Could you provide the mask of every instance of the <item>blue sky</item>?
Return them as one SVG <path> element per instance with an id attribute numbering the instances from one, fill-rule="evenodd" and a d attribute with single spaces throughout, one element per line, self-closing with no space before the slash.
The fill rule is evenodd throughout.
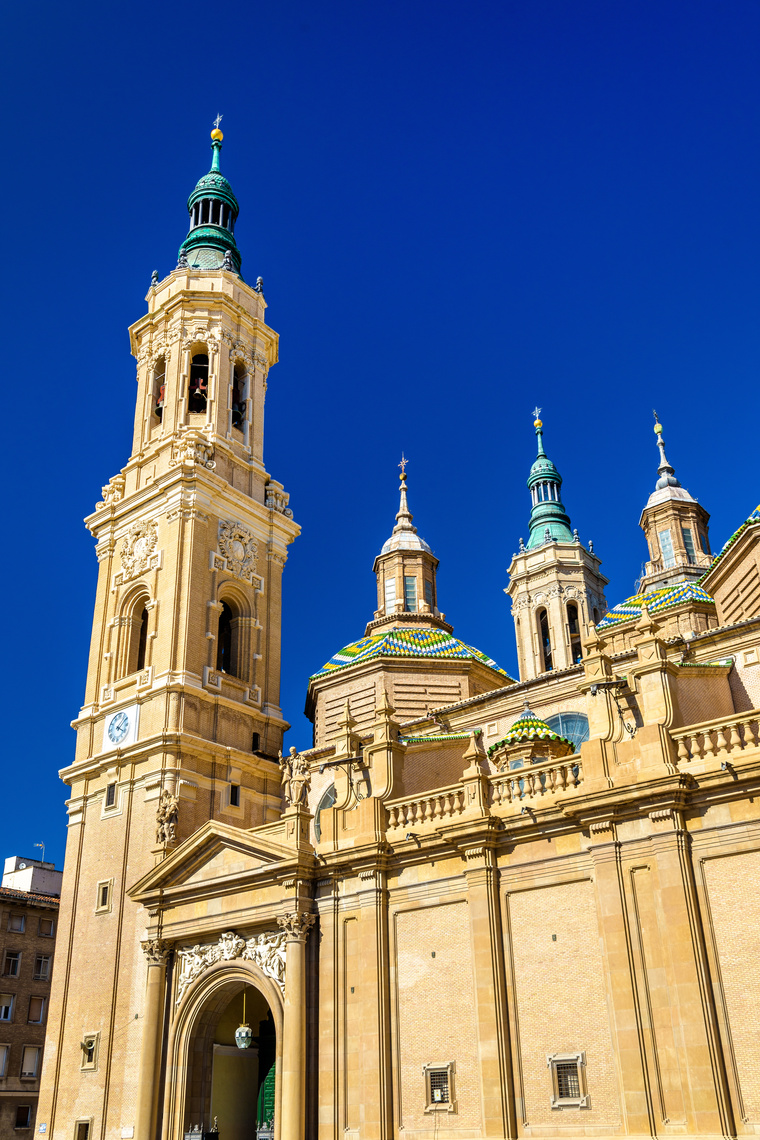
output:
<path id="1" fill-rule="evenodd" d="M 281 335 L 280 363 L 269 376 L 265 456 L 270 473 L 285 484 L 302 531 L 285 569 L 282 704 L 293 726 L 287 743 L 310 744 L 310 727 L 302 715 L 307 677 L 344 644 L 361 636 L 374 608 L 373 559 L 394 523 L 399 454 L 405 451 L 414 520 L 440 559 L 439 600 L 460 637 L 516 670 L 505 571 L 529 517 L 526 476 L 535 452 L 531 409 L 542 405 L 547 450 L 564 476 L 564 502 L 584 541 L 593 538 L 613 604 L 632 592 L 646 552 L 637 519 L 657 476 L 652 410 L 656 406 L 678 476 L 712 514 L 711 539 L 717 549 L 760 499 L 756 460 L 760 279 L 760 5 L 696 0 L 434 2 L 230 4 L 46 3 L 8 8 L 1 69 L 7 163 L 2 181 L 5 345 L 5 655 L 2 855 L 30 853 L 39 839 L 59 865 L 63 857 L 65 789 L 56 772 L 73 759 L 72 720 L 82 701 L 96 572 L 92 540 L 80 522 L 129 455 L 135 387 L 126 327 L 143 313 L 151 271 L 170 272 L 187 229 L 186 197 L 209 163 L 208 135 L 216 112 L 224 113 L 222 165 L 242 206 L 236 233 L 248 281 L 263 275 L 270 323 Z"/>

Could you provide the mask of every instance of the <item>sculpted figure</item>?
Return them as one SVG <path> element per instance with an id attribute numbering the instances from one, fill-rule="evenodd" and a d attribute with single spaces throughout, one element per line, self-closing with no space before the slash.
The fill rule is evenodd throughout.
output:
<path id="1" fill-rule="evenodd" d="M 279 765 L 282 775 L 283 794 L 288 805 L 293 806 L 304 803 L 310 786 L 310 774 L 306 760 L 298 753 L 295 747 L 291 747 L 287 758 L 279 753 Z"/>
<path id="2" fill-rule="evenodd" d="M 157 843 L 174 841 L 176 837 L 176 826 L 178 815 L 179 800 L 165 788 L 161 794 L 157 811 L 157 826 L 156 839 Z"/>

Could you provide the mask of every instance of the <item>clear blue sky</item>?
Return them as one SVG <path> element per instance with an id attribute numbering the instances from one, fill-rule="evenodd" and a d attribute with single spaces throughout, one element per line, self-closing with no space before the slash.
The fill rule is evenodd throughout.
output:
<path id="1" fill-rule="evenodd" d="M 307 677 L 343 645 L 361 635 L 374 607 L 373 559 L 394 523 L 399 456 L 406 451 L 414 522 L 440 558 L 439 597 L 459 636 L 516 669 L 505 569 L 528 523 L 527 473 L 534 454 L 531 408 L 542 405 L 547 450 L 564 476 L 564 501 L 584 541 L 594 538 L 613 604 L 632 592 L 646 551 L 637 520 L 656 477 L 652 408 L 663 418 L 669 455 L 682 481 L 712 514 L 712 543 L 717 549 L 760 499 L 756 462 L 760 339 L 760 6 L 756 3 L 649 0 L 469 0 L 239 4 L 44 3 L 6 8 L 1 81 L 5 122 L 3 197 L 5 549 L 3 830 L 0 854 L 31 854 L 38 839 L 59 864 L 63 856 L 65 790 L 56 771 L 73 760 L 72 720 L 82 701 L 96 573 L 93 542 L 80 522 L 129 455 L 135 387 L 126 326 L 141 315 L 152 269 L 169 273 L 187 229 L 186 197 L 209 163 L 208 134 L 217 111 L 224 113 L 222 165 L 242 205 L 237 234 L 247 280 L 263 275 L 270 323 L 281 335 L 281 362 L 271 373 L 266 413 L 266 462 L 288 490 L 302 533 L 285 568 L 282 705 L 293 726 L 287 743 L 310 744 L 310 728 L 302 714 Z"/>

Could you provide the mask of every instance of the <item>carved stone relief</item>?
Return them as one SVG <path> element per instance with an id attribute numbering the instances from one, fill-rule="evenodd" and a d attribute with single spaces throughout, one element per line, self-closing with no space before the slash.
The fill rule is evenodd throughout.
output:
<path id="1" fill-rule="evenodd" d="M 153 520 L 142 520 L 131 526 L 122 544 L 120 553 L 121 557 L 122 572 L 114 577 L 114 583 L 118 586 L 138 576 L 147 570 L 159 568 L 160 554 L 155 550 L 157 543 L 157 523 Z"/>
<path id="2" fill-rule="evenodd" d="M 244 939 L 233 932 L 226 932 L 221 935 L 217 944 L 205 946 L 197 945 L 189 949 L 178 951 L 179 973 L 177 1004 L 181 1001 L 188 989 L 206 968 L 218 962 L 239 959 L 250 961 L 257 965 L 265 975 L 273 979 L 285 994 L 286 936 L 284 932 L 275 933 L 270 931 Z"/>
<path id="3" fill-rule="evenodd" d="M 207 438 L 197 429 L 186 429 L 180 436 L 173 441 L 170 466 L 181 465 L 188 468 L 198 465 L 210 470 L 216 466 L 214 458 L 214 448 Z"/>
<path id="4" fill-rule="evenodd" d="M 250 583 L 256 571 L 258 547 L 252 532 L 242 524 L 233 520 L 220 520 L 218 541 L 220 557 L 224 559 L 227 571 L 233 575 Z"/>

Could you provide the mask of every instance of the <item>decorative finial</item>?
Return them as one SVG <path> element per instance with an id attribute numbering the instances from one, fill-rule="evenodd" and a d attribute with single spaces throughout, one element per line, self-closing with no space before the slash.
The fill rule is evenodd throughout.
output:
<path id="1" fill-rule="evenodd" d="M 256 281 L 255 290 L 258 294 L 263 294 L 263 278 L 260 276 L 258 276 Z"/>
<path id="2" fill-rule="evenodd" d="M 680 487 L 680 484 L 675 475 L 675 470 L 669 462 L 665 453 L 665 444 L 663 436 L 663 427 L 657 415 L 656 411 L 653 410 L 655 421 L 654 429 L 660 454 L 660 463 L 658 469 L 658 473 L 659 477 L 656 484 L 656 490 L 661 490 L 670 486 L 675 487 Z"/>
<path id="3" fill-rule="evenodd" d="M 214 129 L 211 133 L 211 138 L 216 142 L 221 142 L 223 139 L 223 133 L 219 128 L 223 115 L 217 114 L 216 118 L 214 121 Z"/>
<path id="4" fill-rule="evenodd" d="M 575 543 L 579 543 L 580 542 L 578 529 L 574 527 L 573 532 L 573 539 Z"/>
<path id="5" fill-rule="evenodd" d="M 593 554 L 594 550 L 593 540 L 589 540 L 588 547 L 589 552 Z"/>
<path id="6" fill-rule="evenodd" d="M 519 543 L 519 548 L 520 552 L 524 552 L 525 548 L 524 539 L 520 536 Z"/>
<path id="7" fill-rule="evenodd" d="M 542 422 L 540 418 L 540 414 L 542 409 L 538 406 L 536 406 L 533 411 L 534 421 L 534 426 L 538 431 L 542 426 Z"/>
<path id="8" fill-rule="evenodd" d="M 159 284 L 158 270 L 153 270 L 151 278 L 151 287 L 155 287 Z"/>
<path id="9" fill-rule="evenodd" d="M 409 461 L 405 459 L 403 452 L 401 461 L 398 465 L 401 469 L 402 473 L 400 477 L 401 481 L 405 481 L 406 479 L 405 468 Z"/>

